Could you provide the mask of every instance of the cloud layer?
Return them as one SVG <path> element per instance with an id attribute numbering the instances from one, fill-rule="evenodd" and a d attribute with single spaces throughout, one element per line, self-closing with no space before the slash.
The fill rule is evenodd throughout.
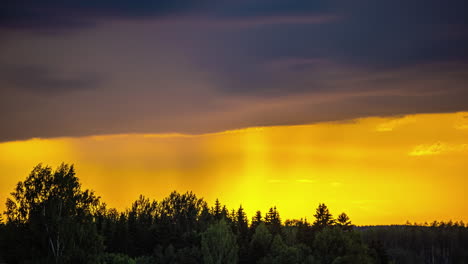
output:
<path id="1" fill-rule="evenodd" d="M 22 1 L 7 1 L 0 13 L 0 122 L 2 126 L 0 141 L 16 140 L 34 137 L 52 137 L 120 133 L 204 133 L 253 126 L 299 124 L 372 116 L 400 115 L 425 112 L 453 112 L 468 110 L 468 19 L 464 1 L 455 0 L 448 3 L 437 1 L 386 1 L 377 3 L 371 0 L 349 1 L 262 0 L 254 1 L 193 1 L 189 0 L 153 1 Z"/>

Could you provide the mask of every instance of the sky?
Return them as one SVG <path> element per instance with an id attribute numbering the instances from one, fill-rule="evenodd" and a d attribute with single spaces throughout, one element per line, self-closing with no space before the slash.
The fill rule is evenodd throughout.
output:
<path id="1" fill-rule="evenodd" d="M 468 112 L 444 114 L 423 114 L 386 118 L 365 118 L 344 122 L 332 122 L 295 126 L 258 127 L 200 135 L 174 134 L 127 134 L 81 137 L 69 137 L 0 143 L 0 200 L 5 200 L 18 181 L 24 179 L 38 162 L 57 167 L 61 162 L 74 163 L 83 187 L 93 189 L 108 206 L 124 210 L 142 194 L 153 199 L 161 200 L 174 190 L 181 192 L 192 191 L 213 205 L 216 198 L 231 209 L 236 209 L 242 204 L 250 219 L 258 209 L 265 213 L 271 207 L 276 205 L 283 220 L 305 218 L 312 221 L 315 207 L 324 202 L 335 216 L 345 211 L 355 224 L 363 225 L 419 223 L 447 220 L 468 222 L 467 186 L 468 156 Z"/>
<path id="2" fill-rule="evenodd" d="M 200 187 L 197 178 L 215 179 L 223 186 L 232 181 L 237 185 L 254 172 L 220 173 L 220 168 L 237 172 L 240 156 L 249 155 L 250 165 L 274 180 L 279 166 L 300 171 L 304 157 L 281 148 L 303 148 L 305 154 L 316 145 L 334 144 L 324 155 L 338 165 L 342 158 L 339 145 L 354 144 L 357 137 L 346 125 L 356 124 L 358 130 L 377 120 L 404 120 L 408 117 L 418 120 L 405 137 L 380 137 L 374 144 L 383 147 L 377 150 L 363 136 L 359 136 L 362 145 L 351 147 L 363 152 L 377 151 L 383 160 L 394 160 L 384 150 L 383 146 L 396 145 L 405 153 L 407 147 L 421 145 L 413 154 L 397 160 L 419 160 L 420 156 L 446 163 L 455 155 L 466 157 L 467 134 L 452 125 L 442 129 L 439 118 L 460 118 L 468 109 L 468 8 L 465 0 L 438 1 L 434 0 L 394 1 L 348 0 L 146 0 L 136 1 L 80 0 L 5 0 L 0 11 L 0 159 L 10 161 L 12 167 L 18 168 L 17 160 L 22 160 L 21 170 L 2 164 L 0 180 L 11 188 L 11 183 L 25 177 L 33 164 L 47 161 L 56 166 L 60 157 L 100 180 L 92 183 L 108 181 L 123 186 L 134 184 L 129 172 L 117 165 L 146 163 L 168 152 L 168 168 L 142 166 L 139 170 L 142 176 L 154 173 L 163 174 L 168 184 L 177 181 L 180 188 L 200 190 L 200 196 L 215 197 L 214 193 Z M 345 170 L 349 164 L 343 161 L 342 168 L 332 173 L 322 166 L 323 177 L 335 177 L 371 184 L 370 172 L 390 184 L 394 180 L 408 188 L 417 182 L 430 184 L 434 178 L 422 180 L 426 166 L 414 167 L 406 172 L 411 181 L 404 185 L 396 172 L 409 164 L 383 165 L 373 172 L 374 156 L 362 160 L 363 177 Z M 261 148 L 274 149 L 276 162 L 255 163 L 259 156 L 255 141 L 241 141 L 251 135 L 249 128 L 263 128 L 257 135 L 262 142 L 277 132 L 286 138 L 309 133 L 311 138 L 304 141 L 273 140 Z M 460 158 L 452 160 L 457 176 L 467 169 Z M 243 146 L 231 146 L 226 131 L 236 131 L 233 141 Z M 437 137 L 432 130 L 448 129 L 440 135 L 453 135 L 454 139 Z M 119 151 L 119 155 L 106 152 L 110 141 Z M 281 177 L 271 188 L 287 188 Z M 429 172 L 434 177 L 445 173 L 440 167 Z M 442 191 L 448 192 L 461 187 L 455 182 Z M 454 218 L 465 206 L 459 204 L 452 210 Z M 111 170 L 120 177 L 116 179 L 106 176 Z M 204 152 L 207 144 L 219 152 Z M 438 155 L 415 155 L 429 150 Z M 434 212 L 426 217 L 447 217 Z M 11 158 L 11 148 L 15 149 L 16 159 Z M 245 192 L 238 189 L 236 196 L 243 196 Z M 335 135 L 327 139 L 322 133 Z M 427 142 L 418 142 L 427 135 Z M 114 206 L 123 206 L 115 199 Z M 236 201 L 231 193 L 230 203 Z M 146 148 L 153 145 L 158 151 Z M 145 186 L 135 185 L 136 190 Z"/>

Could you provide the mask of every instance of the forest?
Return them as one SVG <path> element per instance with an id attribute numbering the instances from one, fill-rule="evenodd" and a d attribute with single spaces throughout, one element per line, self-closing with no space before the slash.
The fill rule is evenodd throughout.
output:
<path id="1" fill-rule="evenodd" d="M 257 211 L 255 215 L 248 217 L 241 206 L 236 209 L 229 209 L 218 200 L 211 206 L 192 192 L 180 193 L 174 191 L 160 202 L 140 195 L 127 210 L 120 212 L 107 206 L 93 191 L 82 189 L 73 165 L 63 164 L 56 169 L 38 164 L 25 179 L 18 183 L 7 200 L 4 214 L 0 216 L 0 263 L 86 263 L 109 264 L 192 263 L 260 263 L 307 263 L 311 264 L 368 263 L 468 263 L 468 226 L 461 222 L 438 222 L 389 226 L 354 226 L 345 212 L 335 215 L 323 204 L 319 204 L 310 214 L 309 219 L 282 219 L 278 210 L 274 206 L 264 213 Z"/>

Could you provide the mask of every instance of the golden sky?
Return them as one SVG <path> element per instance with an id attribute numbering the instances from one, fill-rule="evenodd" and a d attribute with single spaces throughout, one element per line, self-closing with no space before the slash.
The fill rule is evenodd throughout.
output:
<path id="1" fill-rule="evenodd" d="M 406 220 L 419 222 L 450 219 L 468 221 L 467 187 L 468 157 L 468 112 L 442 114 L 423 114 L 383 118 L 366 118 L 336 123 L 322 123 L 310 125 L 251 128 L 203 135 L 184 135 L 180 134 L 154 135 L 143 134 L 113 135 L 67 138 L 37 139 L 0 143 L 0 209 L 4 209 L 4 201 L 19 180 L 23 180 L 35 165 L 41 162 L 55 167 L 62 162 L 74 163 L 84 187 L 93 189 L 109 206 L 124 209 L 141 194 L 160 200 L 173 190 L 184 191 L 191 190 L 211 203 L 217 198 L 231 208 L 237 208 L 241 204 L 247 211 L 249 219 L 258 208 L 264 213 L 270 207 L 276 205 L 283 219 L 306 217 L 311 220 L 318 203 L 326 203 L 335 215 L 346 211 L 355 224 L 404 224 Z"/>

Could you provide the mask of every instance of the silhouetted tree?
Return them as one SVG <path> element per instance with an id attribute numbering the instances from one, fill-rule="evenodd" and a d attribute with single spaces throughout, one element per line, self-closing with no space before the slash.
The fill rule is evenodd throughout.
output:
<path id="1" fill-rule="evenodd" d="M 255 232 L 256 228 L 262 223 L 263 223 L 263 221 L 262 216 L 260 211 L 256 211 L 255 215 L 252 218 L 251 228 L 252 232 Z"/>
<path id="2" fill-rule="evenodd" d="M 337 217 L 336 221 L 336 225 L 342 229 L 346 231 L 348 231 L 352 229 L 352 224 L 348 216 L 343 212 Z"/>
<path id="3" fill-rule="evenodd" d="M 235 214 L 236 222 L 236 234 L 240 237 L 238 238 L 242 238 L 241 240 L 247 239 L 248 237 L 248 221 L 247 216 L 242 207 L 243 206 L 240 206 Z"/>
<path id="4" fill-rule="evenodd" d="M 176 192 L 172 192 L 169 196 L 163 199 L 158 205 L 158 214 L 159 216 L 156 221 L 155 230 L 156 235 L 159 239 L 159 243 L 165 246 L 172 244 L 177 249 L 191 245 L 198 240 L 199 223 L 199 219 L 203 210 L 206 206 L 206 202 L 198 198 L 191 191 L 183 194 Z"/>
<path id="5" fill-rule="evenodd" d="M 215 204 L 213 208 L 212 209 L 212 214 L 215 218 L 215 219 L 219 221 L 220 219 L 221 221 L 221 216 L 222 206 L 220 202 L 219 203 L 219 199 L 216 199 L 215 202 Z"/>
<path id="6" fill-rule="evenodd" d="M 155 243 L 157 242 L 153 240 L 154 234 L 150 232 L 151 228 L 157 217 L 157 201 L 151 201 L 147 198 L 141 195 L 132 205 L 131 209 L 127 213 L 128 217 L 128 221 L 129 241 L 130 246 L 128 254 L 132 256 L 138 256 L 151 254 Z"/>
<path id="7" fill-rule="evenodd" d="M 468 252 L 464 245 L 468 244 L 468 229 L 464 227 L 449 226 L 444 222 L 434 221 L 431 226 L 411 225 L 388 226 L 362 227 L 361 233 L 363 240 L 371 249 L 370 254 L 377 259 L 387 259 L 391 262 L 404 264 L 417 263 L 428 263 L 432 264 L 439 263 L 468 263 Z"/>
<path id="8" fill-rule="evenodd" d="M 318 208 L 316 210 L 316 214 L 315 212 L 314 216 L 316 219 L 314 222 L 314 226 L 318 227 L 320 229 L 330 226 L 334 224 L 334 221 L 332 215 L 329 211 L 328 207 L 325 204 L 321 203 L 323 204 L 319 204 Z"/>
<path id="9" fill-rule="evenodd" d="M 224 219 L 223 219 L 208 228 L 202 235 L 201 245 L 204 263 L 209 264 L 233 264 L 237 263 L 238 255 L 238 247 L 235 236 Z"/>
<path id="10" fill-rule="evenodd" d="M 311 254 L 311 250 L 303 245 L 289 246 L 285 243 L 280 235 L 275 235 L 271 244 L 269 252 L 267 255 L 259 260 L 258 263 L 263 264 L 287 264 L 292 263 L 311 264 L 316 263 L 314 258 Z"/>
<path id="11" fill-rule="evenodd" d="M 239 247 L 239 263 L 248 263 L 248 250 L 249 234 L 249 230 L 247 216 L 242 207 L 241 205 L 236 212 L 236 217 L 235 226 L 236 224 L 235 232 L 237 235 L 237 240 Z"/>
<path id="12" fill-rule="evenodd" d="M 265 217 L 265 225 L 269 228 L 271 233 L 273 234 L 277 234 L 280 233 L 281 229 L 281 220 L 278 212 L 275 206 L 269 209 L 269 210 Z"/>
<path id="13" fill-rule="evenodd" d="M 389 259 L 386 251 L 383 245 L 380 241 L 374 241 L 374 240 L 368 245 L 369 247 L 369 253 L 373 260 L 374 260 L 375 264 L 385 264 L 389 263 Z"/>
<path id="14" fill-rule="evenodd" d="M 371 258 L 367 255 L 366 248 L 361 242 L 359 234 L 352 232 L 344 232 L 338 228 L 326 227 L 317 234 L 314 241 L 313 248 L 315 251 L 315 255 L 323 264 L 340 263 L 353 263 L 360 264 L 371 263 Z"/>
<path id="15" fill-rule="evenodd" d="M 255 232 L 252 237 L 250 244 L 250 259 L 251 263 L 255 263 L 259 260 L 267 255 L 269 251 L 271 242 L 272 242 L 272 235 L 264 223 L 260 223 L 255 230 Z"/>
<path id="16" fill-rule="evenodd" d="M 214 223 L 214 217 L 211 212 L 211 211 L 208 206 L 207 203 L 204 203 L 202 207 L 201 212 L 199 217 L 199 221 L 200 229 L 202 230 L 206 230 L 210 224 Z"/>
<path id="17" fill-rule="evenodd" d="M 173 192 L 160 202 L 141 196 L 128 209 L 121 212 L 106 207 L 92 191 L 82 190 L 72 166 L 63 164 L 54 171 L 50 167 L 36 166 L 24 182 L 19 182 L 11 196 L 7 199 L 4 223 L 0 220 L 0 263 L 133 263 L 137 264 L 170 263 L 255 263 L 264 264 L 297 263 L 308 264 L 369 263 L 468 263 L 468 252 L 465 247 L 468 243 L 468 230 L 463 222 L 434 222 L 430 225 L 413 223 L 400 226 L 353 227 L 348 216 L 342 212 L 335 221 L 325 204 L 320 204 L 316 211 L 313 225 L 309 224 L 306 219 L 281 221 L 280 214 L 274 206 L 263 217 L 260 211 L 256 212 L 249 227 L 246 215 L 241 205 L 237 210 L 229 210 L 217 200 L 212 208 L 207 203 L 190 192 L 184 193 Z"/>
<path id="18" fill-rule="evenodd" d="M 17 225 L 19 229 L 24 227 L 38 245 L 32 250 L 37 250 L 39 258 L 51 258 L 55 263 L 86 262 L 102 250 L 102 239 L 97 233 L 93 221 L 93 216 L 100 206 L 99 199 L 93 192 L 88 190 L 82 191 L 79 181 L 75 174 L 73 165 L 62 164 L 54 171 L 49 167 L 38 164 L 24 182 L 19 181 L 15 190 L 7 200 L 5 213 L 9 223 Z"/>

